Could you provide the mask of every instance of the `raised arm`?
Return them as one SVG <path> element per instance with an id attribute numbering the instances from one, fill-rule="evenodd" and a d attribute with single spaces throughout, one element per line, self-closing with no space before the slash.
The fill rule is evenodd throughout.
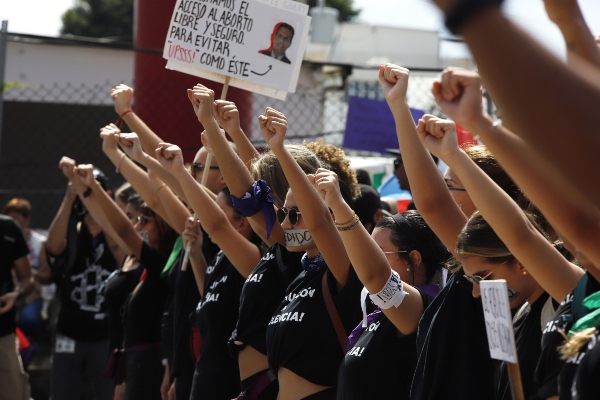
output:
<path id="1" fill-rule="evenodd" d="M 171 227 L 177 232 L 182 232 L 185 228 L 185 221 L 192 216 L 191 215 L 184 203 L 178 198 L 168 186 L 168 185 L 161 180 L 151 171 L 150 171 L 148 175 L 158 196 L 158 197 L 162 204 L 166 214 L 167 218 L 166 220 Z"/>
<path id="2" fill-rule="evenodd" d="M 231 147 L 219 128 L 219 122 L 231 131 L 236 131 L 239 126 L 239 114 L 235 104 L 230 102 L 224 103 L 214 101 L 214 92 L 202 85 L 196 85 L 193 90 L 188 90 L 188 95 L 199 121 L 205 128 L 205 134 L 216 157 L 219 161 L 220 170 L 232 195 L 238 198 L 242 198 L 254 183 L 254 179 L 244 163 Z M 278 224 L 274 224 L 271 236 L 267 239 L 266 230 L 266 220 L 262 210 L 248 218 L 252 221 L 253 228 L 266 244 L 272 245 L 275 241 L 285 245 L 285 239 L 282 229 Z"/>
<path id="3" fill-rule="evenodd" d="M 430 116 L 426 121 L 426 127 L 421 137 L 429 150 L 445 162 L 460 179 L 476 207 L 498 236 L 516 258 L 546 291 L 557 301 L 562 301 L 576 285 L 583 273 L 579 267 L 571 263 L 540 233 L 531 224 L 519 206 L 459 148 L 453 122 L 438 119 Z"/>
<path id="4" fill-rule="evenodd" d="M 202 251 L 202 246 L 203 236 L 199 221 L 195 221 L 191 218 L 188 218 L 185 223 L 185 228 L 182 234 L 183 241 L 191 246 L 190 255 L 190 262 L 198 289 L 201 296 L 204 294 L 204 286 L 207 264 Z"/>
<path id="5" fill-rule="evenodd" d="M 111 90 L 111 97 L 114 103 L 116 112 L 123 121 L 128 125 L 130 129 L 138 134 L 143 148 L 146 153 L 154 157 L 154 151 L 163 140 L 145 124 L 143 120 L 133 112 L 131 105 L 134 92 L 132 88 L 123 84 L 121 84 Z"/>
<path id="6" fill-rule="evenodd" d="M 229 135 L 237 147 L 239 156 L 246 166 L 249 166 L 251 161 L 259 157 L 259 153 L 250 141 L 241 128 L 239 116 L 239 112 L 234 102 L 223 100 L 214 100 L 214 116 L 217 122 Z"/>
<path id="7" fill-rule="evenodd" d="M 598 46 L 595 42 L 594 37 L 586 23 L 577 0 L 544 0 L 546 11 L 550 20 L 555 23 L 560 30 L 565 40 L 567 52 L 567 61 L 570 65 L 575 59 L 580 58 L 600 68 L 600 50 Z"/>
<path id="8" fill-rule="evenodd" d="M 452 118 L 474 134 L 479 136 L 503 168 L 523 191 L 534 205 L 543 213 L 554 229 L 584 252 L 592 263 L 600 266 L 600 250 L 597 245 L 600 238 L 600 214 L 590 201 L 575 199 L 565 194 L 547 165 L 537 155 L 524 140 L 502 126 L 493 126 L 493 121 L 481 108 L 480 78 L 475 72 L 457 69 L 444 70 L 442 81 L 434 86 L 434 95 L 445 114 Z M 441 96 L 442 87 L 451 86 L 459 95 L 450 103 Z"/>
<path id="9" fill-rule="evenodd" d="M 583 61 L 567 66 L 531 38 L 501 13 L 499 7 L 490 6 L 471 16 L 455 29 L 462 35 L 471 50 L 487 88 L 493 93 L 495 102 L 506 116 L 510 116 L 512 131 L 527 141 L 532 150 L 553 167 L 553 173 L 559 178 L 564 193 L 588 197 L 598 209 L 600 205 L 600 186 L 589 184 L 595 181 L 600 171 L 600 159 L 597 155 L 600 148 L 600 139 L 593 127 L 600 126 L 600 114 L 597 109 L 600 99 L 600 87 L 597 83 L 600 73 L 597 68 Z M 447 14 L 454 15 L 459 0 L 434 0 Z"/>
<path id="10" fill-rule="evenodd" d="M 58 256 L 65 250 L 67 243 L 67 237 L 69 220 L 74 203 L 77 197 L 75 189 L 69 181 L 64 196 L 58 211 L 50 225 L 48 232 L 46 244 L 46 248 L 49 253 L 54 256 Z"/>
<path id="11" fill-rule="evenodd" d="M 409 75 L 409 70 L 392 64 L 387 64 L 379 69 L 379 78 L 384 95 L 396 122 L 396 128 L 403 161 L 410 184 L 412 194 L 416 207 L 427 223 L 449 250 L 454 253 L 458 236 L 467 221 L 466 217 L 452 198 L 445 182 L 429 153 L 420 140 L 411 114 L 405 98 Z"/>
<path id="12" fill-rule="evenodd" d="M 63 156 L 59 163 L 59 167 L 70 181 L 72 186 L 90 214 L 94 221 L 98 224 L 105 235 L 109 248 L 115 260 L 120 263 L 131 250 L 115 231 L 110 222 L 105 217 L 102 207 L 95 201 L 87 199 L 87 187 L 75 173 L 75 160 Z M 93 176 L 93 166 L 92 169 L 92 179 L 96 182 Z"/>
<path id="13" fill-rule="evenodd" d="M 203 228 L 210 236 L 212 241 L 217 244 L 240 273 L 245 277 L 248 277 L 261 258 L 260 250 L 240 233 L 233 224 L 241 223 L 242 221 L 230 220 L 225 213 L 219 206 L 191 176 L 185 168 L 181 148 L 167 143 L 162 143 L 156 152 L 158 161 L 178 179 L 189 201 L 189 205 L 193 209 Z"/>
<path id="14" fill-rule="evenodd" d="M 93 177 L 93 166 L 89 165 L 80 165 L 73 170 L 75 176 L 74 181 L 77 176 L 87 187 L 81 196 L 84 203 L 88 208 L 97 206 L 101 208 L 106 220 L 109 221 L 115 233 L 125 244 L 138 259 L 141 258 L 142 245 L 144 241 L 141 235 L 137 232 L 129 219 L 103 189 Z"/>
<path id="15" fill-rule="evenodd" d="M 360 222 L 353 228 L 340 231 L 345 248 L 353 267 L 362 283 L 371 294 L 376 294 L 385 288 L 392 273 L 392 269 L 383 251 Z M 383 308 L 382 310 L 402 334 L 407 335 L 415 332 L 424 310 L 423 301 L 419 292 L 410 285 L 403 283 L 403 290 L 409 294 L 398 307 Z M 309 177 L 327 205 L 333 212 L 337 221 L 351 221 L 356 218 L 355 214 L 348 204 L 344 201 L 340 193 L 338 179 L 336 174 L 325 169 L 319 169 L 314 177 Z"/>
<path id="16" fill-rule="evenodd" d="M 138 166 L 122 151 L 118 147 L 118 143 L 124 148 L 129 148 L 133 147 L 133 141 L 129 138 L 120 138 L 120 131 L 113 123 L 104 127 L 100 131 L 100 136 L 103 141 L 102 147 L 104 152 L 114 165 L 118 167 L 120 173 L 125 178 L 148 205 L 153 210 L 164 219 L 168 221 L 164 208 L 146 172 Z"/>
<path id="17" fill-rule="evenodd" d="M 330 211 L 304 172 L 284 145 L 284 139 L 287 129 L 287 119 L 283 114 L 268 107 L 264 115 L 259 116 L 259 123 L 263 137 L 277 157 L 287 179 L 304 221 L 315 243 L 339 285 L 343 287 L 346 283 L 350 267 L 350 262 L 343 243 L 334 223 Z"/>

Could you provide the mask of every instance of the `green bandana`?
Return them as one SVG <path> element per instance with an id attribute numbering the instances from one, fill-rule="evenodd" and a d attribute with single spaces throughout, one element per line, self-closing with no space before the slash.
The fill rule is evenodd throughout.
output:
<path id="1" fill-rule="evenodd" d="M 169 257 L 161 274 L 162 275 L 166 274 L 170 269 L 178 257 L 181 250 L 182 250 L 183 246 L 183 240 L 181 236 L 179 236 L 174 245 L 173 249 Z"/>
<path id="2" fill-rule="evenodd" d="M 568 336 L 571 337 L 576 333 L 588 328 L 592 328 L 596 326 L 600 323 L 600 292 L 597 292 L 585 298 L 583 302 L 583 306 L 590 311 L 586 316 L 581 318 L 574 324 L 569 333 Z"/>

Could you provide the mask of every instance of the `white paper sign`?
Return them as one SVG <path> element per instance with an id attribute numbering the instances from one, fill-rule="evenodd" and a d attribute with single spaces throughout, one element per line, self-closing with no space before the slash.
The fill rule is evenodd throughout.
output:
<path id="1" fill-rule="evenodd" d="M 250 90 L 255 86 L 259 92 L 271 91 L 277 97 L 281 97 L 280 92 L 295 92 L 303 55 L 308 38 L 310 19 L 306 14 L 309 6 L 289 0 L 177 0 L 165 42 L 163 57 L 168 60 L 167 68 L 211 79 L 217 75 L 231 77 L 230 85 Z M 220 77 L 217 81 L 223 81 L 225 77 Z"/>
<path id="2" fill-rule="evenodd" d="M 502 360 L 513 363 L 518 363 L 512 320 L 512 316 L 509 304 L 506 280 L 486 280 L 479 283 L 489 346 L 491 358 Z"/>

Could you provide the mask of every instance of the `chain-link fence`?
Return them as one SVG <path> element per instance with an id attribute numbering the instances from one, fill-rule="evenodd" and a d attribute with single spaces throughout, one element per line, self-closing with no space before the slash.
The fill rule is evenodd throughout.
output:
<path id="1" fill-rule="evenodd" d="M 79 163 L 92 163 L 104 171 L 109 177 L 114 188 L 123 182 L 101 150 L 101 141 L 98 134 L 99 128 L 114 121 L 117 117 L 108 97 L 109 90 L 121 82 L 117 81 L 98 85 L 70 85 L 43 87 L 12 87 L 4 91 L 4 115 L 0 145 L 0 206 L 14 196 L 27 198 L 32 202 L 33 210 L 32 227 L 46 229 L 57 211 L 66 187 L 66 180 L 56 166 L 63 155 L 71 156 Z M 251 120 L 246 122 L 247 131 L 256 147 L 264 147 L 264 143 L 256 126 L 256 118 L 268 105 L 285 113 L 290 123 L 287 135 L 291 142 L 311 141 L 322 136 L 326 142 L 342 146 L 348 110 L 348 99 L 352 96 L 384 100 L 376 77 L 377 71 L 373 70 L 373 80 L 368 82 L 342 78 L 326 79 L 313 84 L 299 83 L 296 93 L 290 94 L 284 102 L 267 97 L 256 95 L 251 97 L 251 113 L 246 113 Z M 430 92 L 435 73 L 412 70 L 407 100 L 411 107 L 433 114 L 441 115 Z M 188 118 L 192 127 L 198 126 L 190 110 L 170 109 L 169 100 L 156 101 L 151 113 L 160 113 L 165 119 Z M 165 139 L 180 144 L 184 138 L 173 132 L 156 132 Z M 197 145 L 190 145 L 190 138 L 183 145 L 188 151 L 195 151 L 200 145 L 197 135 L 198 128 L 193 128 L 196 132 L 191 139 Z M 348 149 L 347 154 L 358 155 L 369 155 L 373 153 Z M 239 109 L 248 109 L 248 105 L 238 104 Z"/>

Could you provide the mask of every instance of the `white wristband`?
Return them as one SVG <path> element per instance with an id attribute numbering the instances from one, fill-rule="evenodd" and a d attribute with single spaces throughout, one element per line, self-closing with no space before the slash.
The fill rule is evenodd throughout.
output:
<path id="1" fill-rule="evenodd" d="M 398 307 L 402 303 L 404 298 L 408 293 L 403 290 L 403 284 L 398 273 L 392 270 L 390 277 L 380 292 L 370 295 L 370 298 L 373 303 L 382 309 L 388 309 L 392 307 Z"/>

